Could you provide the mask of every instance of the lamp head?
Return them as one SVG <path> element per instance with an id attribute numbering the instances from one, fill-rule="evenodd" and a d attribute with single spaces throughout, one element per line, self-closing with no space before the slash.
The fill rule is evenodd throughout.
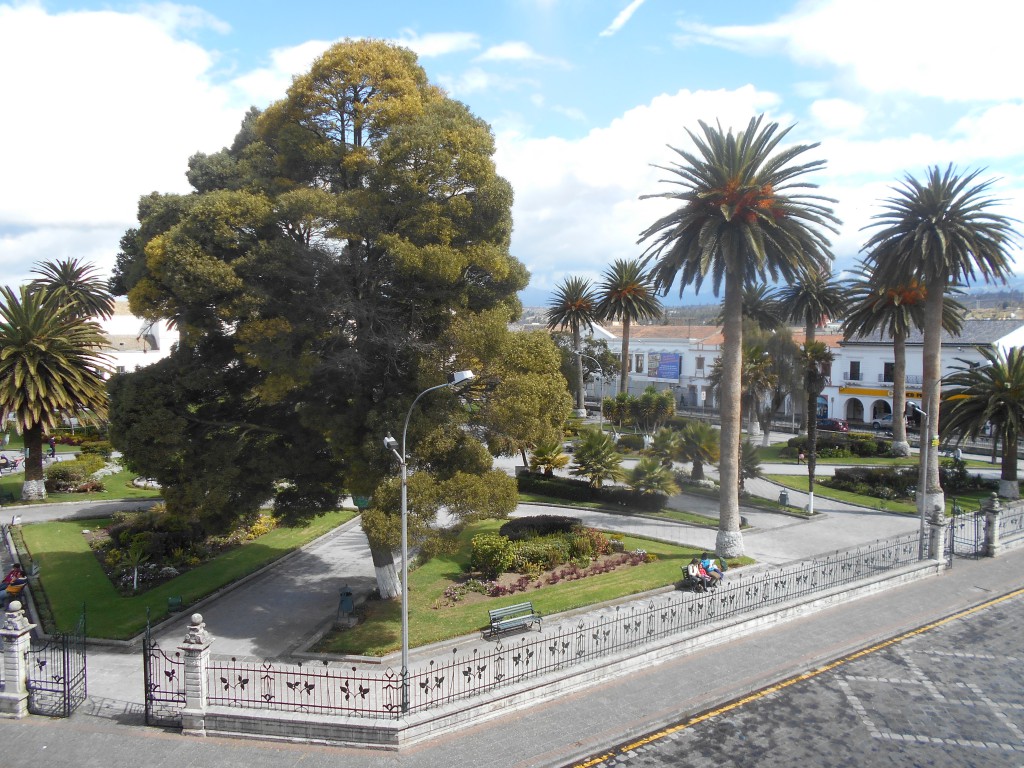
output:
<path id="1" fill-rule="evenodd" d="M 397 450 L 398 446 L 398 442 L 389 432 L 384 439 L 384 447 L 388 450 Z"/>
<path id="2" fill-rule="evenodd" d="M 457 371 L 450 374 L 449 373 L 448 380 L 449 385 L 457 385 L 475 378 L 475 376 L 471 370 L 464 370 L 462 371 Z"/>

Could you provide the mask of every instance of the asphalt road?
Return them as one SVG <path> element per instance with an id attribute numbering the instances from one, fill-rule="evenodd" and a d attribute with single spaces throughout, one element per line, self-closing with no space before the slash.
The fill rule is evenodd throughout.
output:
<path id="1" fill-rule="evenodd" d="M 580 768 L 679 766 L 727 768 L 731 766 L 932 766 L 936 768 L 1024 766 L 1024 588 L 945 619 L 750 694 L 743 699 L 675 723 L 570 765 Z"/>

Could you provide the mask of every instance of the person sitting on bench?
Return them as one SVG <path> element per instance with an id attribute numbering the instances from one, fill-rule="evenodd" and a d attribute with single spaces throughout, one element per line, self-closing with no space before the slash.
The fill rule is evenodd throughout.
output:
<path id="1" fill-rule="evenodd" d="M 706 573 L 712 584 L 718 584 L 724 576 L 724 574 L 716 559 L 711 557 L 707 551 L 701 554 L 700 562 L 700 566 Z"/>
<path id="2" fill-rule="evenodd" d="M 17 563 L 7 576 L 4 581 L 5 590 L 0 597 L 0 603 L 5 611 L 9 608 L 10 603 L 20 598 L 21 592 L 28 583 L 28 579 Z"/>

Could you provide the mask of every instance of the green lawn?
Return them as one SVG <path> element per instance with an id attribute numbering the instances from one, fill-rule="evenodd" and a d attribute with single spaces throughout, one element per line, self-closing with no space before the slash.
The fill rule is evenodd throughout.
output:
<path id="1" fill-rule="evenodd" d="M 50 493 L 45 501 L 35 502 L 21 502 L 20 498 L 24 478 L 24 474 L 5 475 L 0 481 L 0 497 L 6 491 L 15 499 L 14 504 L 36 504 L 72 501 L 100 501 L 160 498 L 160 491 L 134 487 L 131 482 L 138 476 L 126 469 L 118 473 L 103 478 L 105 491 L 93 493 Z"/>
<path id="2" fill-rule="evenodd" d="M 457 554 L 437 557 L 410 572 L 409 628 L 411 646 L 419 646 L 475 632 L 487 625 L 487 610 L 530 600 L 539 614 L 548 615 L 595 604 L 679 582 L 683 566 L 702 550 L 626 536 L 624 540 L 626 550 L 643 549 L 658 556 L 658 561 L 573 581 L 568 581 L 498 598 L 486 598 L 447 605 L 443 599 L 444 590 L 464 573 L 463 567 L 468 561 L 471 538 L 479 533 L 497 531 L 503 521 L 488 520 L 468 525 L 460 535 L 461 545 Z M 319 652 L 382 655 L 400 648 L 401 633 L 400 601 L 373 601 L 363 603 L 364 620 L 354 629 L 335 632 L 325 637 L 317 648 Z M 731 567 L 752 563 L 750 558 L 739 558 L 730 562 Z"/>
<path id="3" fill-rule="evenodd" d="M 92 637 L 127 639 L 137 634 L 145 627 L 147 607 L 154 622 L 167 615 L 167 597 L 181 595 L 186 606 L 239 579 L 351 519 L 356 514 L 353 510 L 328 513 L 301 527 L 276 529 L 149 591 L 130 597 L 121 596 L 106 576 L 81 531 L 105 526 L 110 520 L 73 520 L 22 525 L 24 541 L 32 558 L 41 568 L 42 587 L 58 630 L 66 631 L 74 628 L 84 601 L 87 611 L 87 634 Z"/>
<path id="4" fill-rule="evenodd" d="M 880 456 L 863 458 L 859 457 L 835 458 L 818 458 L 817 464 L 824 465 L 867 466 L 916 466 L 920 463 L 917 454 L 909 457 L 899 458 Z M 765 448 L 757 445 L 760 460 L 762 464 L 796 464 L 794 457 L 781 455 L 786 444 L 775 444 Z M 991 462 L 964 458 L 965 465 L 969 468 L 983 468 L 993 466 Z"/>
<path id="5" fill-rule="evenodd" d="M 882 510 L 905 513 L 917 514 L 918 510 L 916 504 L 910 502 L 884 501 L 880 499 L 825 487 L 816 482 L 815 489 L 815 498 L 822 497 Z M 946 512 L 950 515 L 954 499 L 964 510 L 977 510 L 982 502 L 990 497 L 991 491 L 972 491 L 946 496 Z M 781 485 L 807 493 L 809 485 L 807 476 L 781 475 L 767 474 L 765 478 Z"/>

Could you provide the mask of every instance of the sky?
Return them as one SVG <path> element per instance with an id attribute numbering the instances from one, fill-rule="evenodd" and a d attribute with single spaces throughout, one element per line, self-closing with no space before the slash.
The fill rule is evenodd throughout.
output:
<path id="1" fill-rule="evenodd" d="M 567 275 L 599 278 L 614 260 L 641 256 L 640 233 L 671 208 L 665 200 L 641 198 L 669 190 L 667 171 L 701 121 L 741 130 L 755 114 L 790 128 L 786 142 L 820 144 L 804 156 L 827 164 L 809 178 L 830 198 L 843 225 L 832 240 L 837 275 L 853 266 L 881 203 L 908 174 L 920 179 L 929 166 L 982 169 L 1002 213 L 1024 221 L 1024 81 L 1019 53 L 1024 4 L 1016 0 L 835 0 L 709 3 L 678 0 L 390 0 L 380 3 L 249 0 L 206 0 L 198 3 L 0 2 L 0 277 L 10 286 L 31 278 L 33 266 L 44 260 L 79 258 L 110 274 L 123 232 L 135 224 L 138 199 L 149 192 L 187 193 L 187 158 L 230 145 L 249 106 L 263 108 L 284 96 L 289 83 L 332 43 L 348 38 L 384 38 L 415 50 L 429 78 L 490 124 L 497 140 L 496 165 L 515 189 L 512 253 L 531 270 L 531 285 L 521 296 L 526 306 L 544 306 Z M 715 302 L 708 282 L 696 298 L 689 289 L 681 301 Z M 665 302 L 681 303 L 677 284 Z"/>

